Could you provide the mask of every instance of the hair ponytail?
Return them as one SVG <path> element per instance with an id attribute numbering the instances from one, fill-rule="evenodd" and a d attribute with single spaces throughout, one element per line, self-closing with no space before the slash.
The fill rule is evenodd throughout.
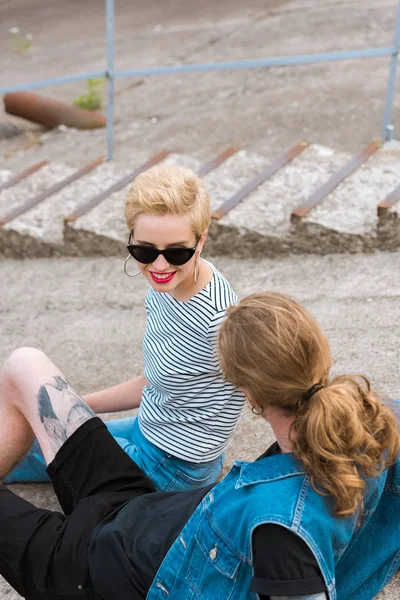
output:
<path id="1" fill-rule="evenodd" d="M 399 436 L 397 423 L 393 411 L 372 392 L 368 379 L 360 375 L 345 375 L 329 379 L 329 373 L 332 361 L 328 341 L 318 325 L 308 311 L 294 300 L 285 295 L 272 292 L 251 295 L 227 311 L 227 317 L 220 330 L 219 343 L 221 366 L 227 380 L 240 387 L 261 407 L 278 409 L 293 420 L 291 428 L 291 441 L 294 454 L 305 466 L 317 492 L 333 497 L 337 514 L 345 516 L 353 512 L 361 505 L 365 486 L 363 476 L 376 476 L 396 460 L 399 449 Z"/>
<path id="2" fill-rule="evenodd" d="M 396 418 L 392 412 L 371 390 L 368 379 L 360 375 L 343 375 L 335 378 L 325 387 L 314 394 L 308 403 L 300 403 L 291 430 L 294 455 L 302 462 L 310 474 L 313 486 L 319 493 L 332 495 L 335 500 L 336 514 L 343 516 L 353 513 L 361 503 L 365 486 L 363 476 L 375 476 L 395 462 L 399 448 L 399 436 Z"/>

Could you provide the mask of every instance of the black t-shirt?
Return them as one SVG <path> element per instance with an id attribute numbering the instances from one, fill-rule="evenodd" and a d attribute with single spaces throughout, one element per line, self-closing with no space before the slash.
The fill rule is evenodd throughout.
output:
<path id="1" fill-rule="evenodd" d="M 146 596 L 158 569 L 170 548 L 204 496 L 212 489 L 212 485 L 188 492 L 157 492 L 138 497 L 129 502 L 103 522 L 94 532 L 89 547 L 89 565 L 92 578 L 97 590 L 105 600 L 116 598 L 120 600 L 145 600 Z M 316 594 L 325 590 L 324 580 L 314 556 L 305 543 L 297 536 L 282 526 L 265 523 L 255 529 L 252 540 L 254 564 L 254 574 L 251 584 L 251 590 L 259 595 L 261 600 L 268 600 L 270 596 L 287 596 Z M 261 457 L 271 456 L 281 452 L 276 442 Z"/>

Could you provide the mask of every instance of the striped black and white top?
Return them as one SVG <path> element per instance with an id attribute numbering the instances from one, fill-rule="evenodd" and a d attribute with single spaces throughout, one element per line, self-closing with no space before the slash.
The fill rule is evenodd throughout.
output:
<path id="1" fill-rule="evenodd" d="M 229 306 L 238 302 L 237 297 L 228 282 L 212 265 L 213 277 L 210 283 L 186 302 L 177 301 L 169 293 L 157 292 L 150 288 L 146 300 L 147 324 L 143 345 L 145 367 L 144 374 L 149 383 L 143 390 L 139 414 L 139 422 L 142 433 L 153 443 L 175 457 L 194 462 L 204 462 L 214 460 L 223 452 L 235 428 L 244 403 L 244 394 L 226 380 L 219 366 L 217 354 L 218 329 Z"/>

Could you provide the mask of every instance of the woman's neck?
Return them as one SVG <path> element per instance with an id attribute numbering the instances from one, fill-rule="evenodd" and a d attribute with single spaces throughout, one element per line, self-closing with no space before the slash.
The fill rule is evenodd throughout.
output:
<path id="1" fill-rule="evenodd" d="M 171 292 L 171 296 L 181 302 L 185 302 L 194 296 L 208 284 L 213 279 L 213 271 L 209 263 L 200 258 L 200 271 L 198 280 L 195 284 L 193 277 L 189 277 L 187 282 L 183 281 L 176 289 Z"/>

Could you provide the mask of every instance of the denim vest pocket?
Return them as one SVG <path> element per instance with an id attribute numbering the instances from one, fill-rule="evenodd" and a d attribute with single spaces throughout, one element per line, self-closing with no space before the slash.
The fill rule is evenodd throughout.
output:
<path id="1" fill-rule="evenodd" d="M 215 530 L 205 516 L 199 524 L 194 536 L 195 543 L 186 577 L 197 598 L 208 600 L 215 598 L 219 600 L 228 600 L 233 592 L 241 559 Z"/>

